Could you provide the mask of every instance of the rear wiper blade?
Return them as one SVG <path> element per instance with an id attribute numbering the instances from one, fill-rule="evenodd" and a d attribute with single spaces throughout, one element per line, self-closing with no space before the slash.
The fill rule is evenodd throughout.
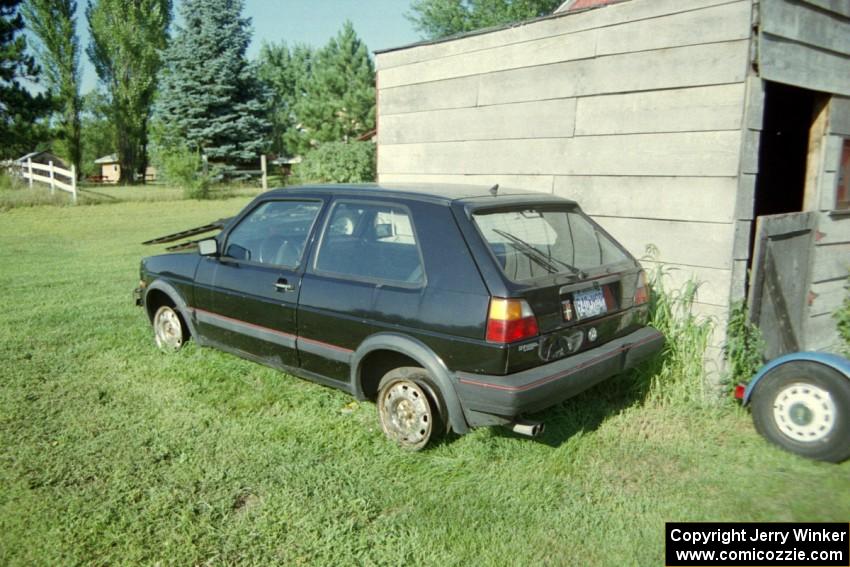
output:
<path id="1" fill-rule="evenodd" d="M 531 245 L 514 236 L 499 229 L 493 229 L 493 231 L 502 236 L 509 239 L 512 245 L 523 253 L 527 257 L 534 262 L 551 273 L 556 273 L 558 269 L 556 265 L 549 261 L 548 257 L 541 253 Z"/>
<path id="2" fill-rule="evenodd" d="M 552 273 L 557 272 L 558 270 L 556 263 L 568 269 L 573 274 L 583 278 L 587 275 L 581 270 L 570 264 L 553 257 L 547 255 L 527 242 L 512 234 L 499 229 L 493 229 L 494 232 L 508 239 L 518 248 L 524 252 L 527 256 Z"/>

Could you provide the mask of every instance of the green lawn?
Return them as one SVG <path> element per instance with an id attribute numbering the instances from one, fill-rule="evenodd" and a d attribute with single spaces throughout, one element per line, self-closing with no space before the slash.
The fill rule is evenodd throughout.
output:
<path id="1" fill-rule="evenodd" d="M 80 205 L 114 204 L 129 202 L 152 202 L 177 201 L 185 199 L 182 188 L 170 185 L 158 183 L 130 186 L 102 184 L 81 183 L 78 187 L 78 201 Z M 73 199 L 69 193 L 59 190 L 50 191 L 49 187 L 38 182 L 30 189 L 27 184 L 16 179 L 12 180 L 0 174 L 0 211 L 23 207 L 50 205 L 70 205 Z M 211 195 L 214 200 L 255 196 L 263 191 L 257 184 L 234 184 L 213 185 Z"/>
<path id="2" fill-rule="evenodd" d="M 356 404 L 348 396 L 194 344 L 171 356 L 156 351 L 147 321 L 131 299 L 140 257 L 157 251 L 139 245 L 142 240 L 233 214 L 247 201 L 241 198 L 206 202 L 130 202 L 97 206 L 16 208 L 0 214 L 0 352 L 3 361 L 0 394 L 0 565 L 440 564 L 447 565 L 621 564 L 662 565 L 664 521 L 757 521 L 848 520 L 850 516 L 850 462 L 838 466 L 806 461 L 768 446 L 754 432 L 748 414 L 735 408 L 664 407 L 646 401 L 623 380 L 610 382 L 544 414 L 548 429 L 541 442 L 518 437 L 499 429 L 481 429 L 418 454 L 403 453 L 383 439 L 372 403 Z"/>

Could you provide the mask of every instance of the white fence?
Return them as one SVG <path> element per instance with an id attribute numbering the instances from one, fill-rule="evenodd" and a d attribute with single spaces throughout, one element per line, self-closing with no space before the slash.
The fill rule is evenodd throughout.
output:
<path id="1" fill-rule="evenodd" d="M 22 178 L 28 180 L 30 189 L 33 187 L 33 182 L 36 181 L 50 185 L 51 195 L 57 189 L 71 194 L 73 203 L 77 203 L 78 194 L 77 190 L 76 169 L 73 164 L 70 170 L 54 166 L 52 161 L 47 165 L 36 163 L 29 158 L 25 164 L 19 164 L 20 172 Z M 59 180 L 61 177 L 68 181 Z"/>

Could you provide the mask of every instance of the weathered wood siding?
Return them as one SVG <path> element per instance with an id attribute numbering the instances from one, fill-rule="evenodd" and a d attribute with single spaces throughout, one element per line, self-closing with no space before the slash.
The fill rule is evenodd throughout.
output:
<path id="1" fill-rule="evenodd" d="M 823 148 L 820 155 L 809 154 L 821 162 L 815 165 L 815 196 L 810 207 L 818 211 L 818 238 L 811 258 L 807 317 L 804 326 L 805 348 L 811 350 L 836 350 L 838 338 L 834 315 L 846 294 L 845 286 L 850 268 L 850 217 L 835 213 L 837 173 L 843 139 L 850 136 L 850 3 L 845 0 L 762 0 L 759 4 L 760 20 L 758 40 L 759 74 L 765 79 L 832 94 L 823 139 L 812 140 Z"/>
<path id="2" fill-rule="evenodd" d="M 836 323 L 833 314 L 841 305 L 848 292 L 846 288 L 850 274 L 850 215 L 835 212 L 836 189 L 842 142 L 846 138 L 850 139 L 850 98 L 834 96 L 830 103 L 828 125 L 824 147 L 822 176 L 818 179 L 818 192 L 817 207 L 819 211 L 818 236 L 812 256 L 810 272 L 811 285 L 810 289 L 808 318 L 805 326 L 806 348 L 812 350 L 839 351 Z"/>
<path id="3" fill-rule="evenodd" d="M 847 10 L 850 2 L 842 1 L 832 3 L 797 0 L 763 0 L 759 3 L 760 17 L 758 41 L 759 75 L 765 79 L 823 92 L 850 96 L 850 74 L 848 70 L 850 50 L 850 15 Z"/>
<path id="4" fill-rule="evenodd" d="M 650 244 L 659 248 L 658 260 L 672 268 L 671 283 L 679 286 L 691 275 L 703 283 L 696 309 L 719 320 L 715 344 L 719 344 L 731 290 L 736 284 L 732 270 L 745 258 L 749 224 L 738 224 L 741 159 L 745 141 L 743 120 L 749 70 L 752 5 L 750 0 L 634 0 L 594 10 L 554 17 L 495 32 L 379 54 L 377 58 L 379 95 L 378 168 L 380 182 L 417 181 L 482 183 L 547 191 L 573 199 L 640 258 Z"/>

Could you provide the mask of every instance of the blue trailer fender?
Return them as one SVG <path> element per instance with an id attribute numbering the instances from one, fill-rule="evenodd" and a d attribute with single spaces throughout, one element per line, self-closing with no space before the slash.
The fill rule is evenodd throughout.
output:
<path id="1" fill-rule="evenodd" d="M 838 371 L 846 378 L 850 381 L 850 360 L 835 354 L 819 352 L 796 352 L 780 356 L 763 366 L 749 382 L 746 387 L 742 400 L 743 406 L 748 404 L 754 390 L 762 378 L 763 378 L 774 369 L 789 362 L 802 361 L 812 362 L 822 364 Z"/>

